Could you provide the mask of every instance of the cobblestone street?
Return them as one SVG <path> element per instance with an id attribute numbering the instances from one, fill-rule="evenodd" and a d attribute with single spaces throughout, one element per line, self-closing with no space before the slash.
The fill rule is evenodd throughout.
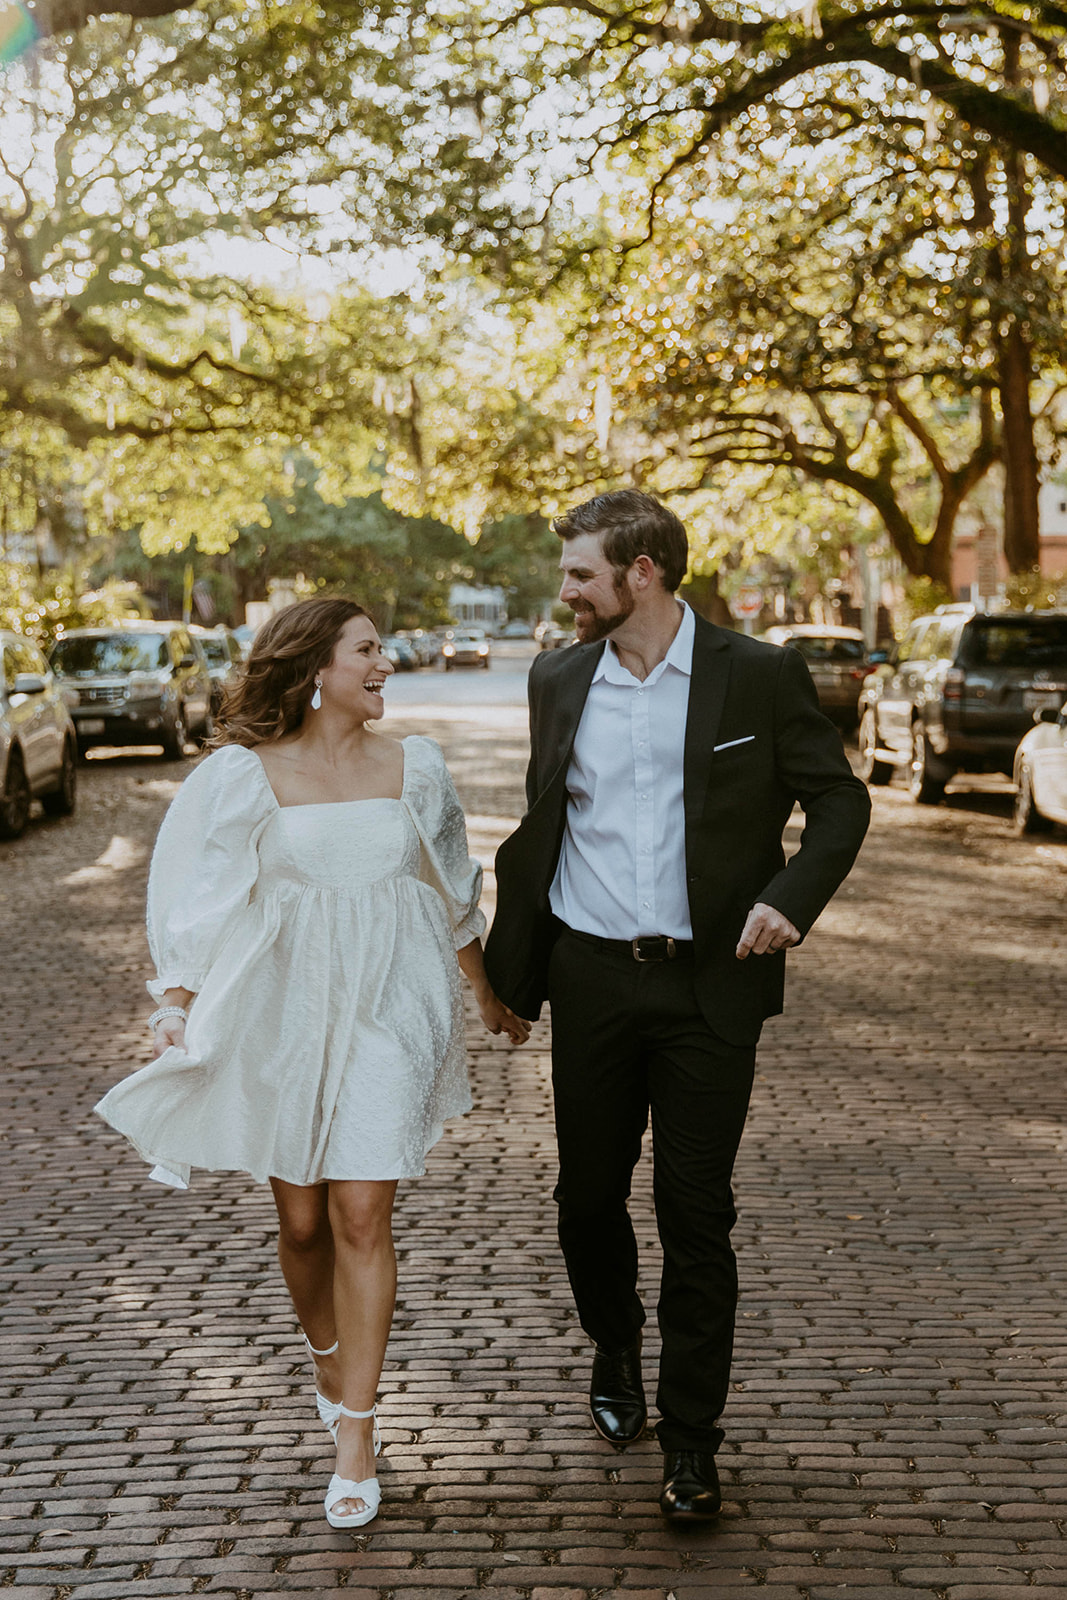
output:
<path id="1" fill-rule="evenodd" d="M 26 1600 L 174 1600 L 197 1592 L 241 1600 L 287 1592 L 349 1599 L 587 1600 L 618 1591 L 629 1600 L 729 1600 L 762 1590 L 775 1599 L 1062 1600 L 1067 1590 L 1067 1134 L 1065 1076 L 1067 834 L 1017 841 L 1003 785 L 919 809 L 896 787 L 875 792 L 875 821 L 858 869 L 790 965 L 788 1012 L 765 1030 L 755 1099 L 737 1171 L 742 1298 L 723 1466 L 725 1509 L 715 1529 L 668 1530 L 656 1510 L 660 1459 L 654 1436 L 619 1455 L 593 1435 L 586 1404 L 589 1359 L 556 1249 L 546 1023 L 516 1052 L 470 1025 L 476 1110 L 433 1151 L 426 1179 L 403 1187 L 398 1201 L 399 1307 L 381 1390 L 383 1511 L 362 1537 L 330 1531 L 321 1509 L 332 1456 L 315 1415 L 308 1365 L 276 1263 L 270 1192 L 241 1176 L 197 1173 L 187 1194 L 150 1184 L 137 1157 L 90 1112 L 102 1092 L 147 1055 L 143 887 L 152 838 L 186 768 L 130 753 L 88 762 L 74 819 L 33 823 L 22 841 L 0 847 L 0 1054 L 4 1099 L 4 1433 L 0 1581 Z M 440 692 L 432 705 L 401 704 L 387 730 L 440 738 L 468 810 L 472 846 L 486 863 L 521 808 L 526 719 L 514 704 L 450 705 Z M 657 1269 L 647 1160 L 634 1188 L 647 1305 L 654 1304 Z M 651 1393 L 658 1347 L 652 1318 L 644 1346 Z"/>

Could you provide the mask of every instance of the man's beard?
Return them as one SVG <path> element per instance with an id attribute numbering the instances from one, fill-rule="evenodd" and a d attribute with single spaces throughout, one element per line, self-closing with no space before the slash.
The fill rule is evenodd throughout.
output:
<path id="1" fill-rule="evenodd" d="M 576 634 L 579 643 L 597 642 L 608 637 L 612 632 L 630 617 L 635 607 L 634 597 L 624 577 L 612 584 L 619 609 L 608 615 L 600 614 L 592 607 L 574 608 Z"/>

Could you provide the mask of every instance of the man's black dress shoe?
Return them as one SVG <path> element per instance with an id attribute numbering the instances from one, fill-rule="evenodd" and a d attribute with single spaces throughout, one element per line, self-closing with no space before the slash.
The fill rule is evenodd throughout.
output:
<path id="1" fill-rule="evenodd" d="M 593 1361 L 590 1394 L 590 1408 L 595 1429 L 608 1442 L 621 1447 L 631 1444 L 641 1436 L 647 1422 L 647 1411 L 640 1364 L 641 1345 L 637 1343 L 621 1351 L 612 1354 L 596 1346 Z"/>
<path id="2" fill-rule="evenodd" d="M 708 1519 L 717 1515 L 721 1508 L 721 1494 L 714 1454 L 691 1450 L 665 1451 L 663 1487 L 660 1498 L 660 1510 L 670 1521 L 687 1521 Z"/>

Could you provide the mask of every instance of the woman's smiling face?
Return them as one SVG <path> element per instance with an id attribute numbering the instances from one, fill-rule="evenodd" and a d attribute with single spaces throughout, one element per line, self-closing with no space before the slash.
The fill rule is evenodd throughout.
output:
<path id="1" fill-rule="evenodd" d="M 365 720 L 378 719 L 384 714 L 384 703 L 381 691 L 386 678 L 395 670 L 383 652 L 377 631 L 369 617 L 360 616 L 348 620 L 341 629 L 331 660 L 319 673 L 323 706 L 331 705 Z"/>

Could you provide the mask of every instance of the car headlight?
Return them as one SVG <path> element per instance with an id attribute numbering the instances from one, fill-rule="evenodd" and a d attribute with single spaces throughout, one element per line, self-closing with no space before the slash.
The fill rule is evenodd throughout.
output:
<path id="1" fill-rule="evenodd" d="M 455 647 L 451 644 L 445 644 L 442 650 L 442 654 L 446 656 L 451 656 L 455 654 Z"/>
<path id="2" fill-rule="evenodd" d="M 488 655 L 489 651 L 488 645 L 483 644 L 478 647 L 478 654 L 483 656 Z"/>

